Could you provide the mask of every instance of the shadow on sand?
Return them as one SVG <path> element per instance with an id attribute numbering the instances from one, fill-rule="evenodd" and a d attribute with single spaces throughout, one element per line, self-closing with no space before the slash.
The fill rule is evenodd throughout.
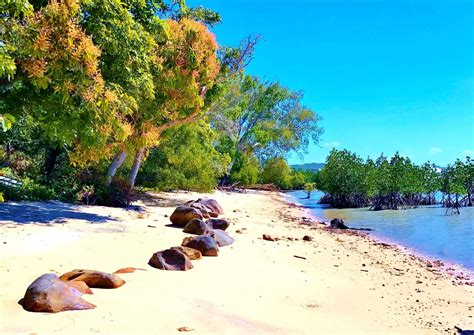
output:
<path id="1" fill-rule="evenodd" d="M 46 202 L 16 202 L 0 203 L 0 223 L 7 222 L 12 222 L 18 224 L 24 224 L 37 223 L 44 224 L 65 223 L 68 219 L 72 219 L 88 221 L 92 223 L 99 223 L 109 221 L 116 221 L 116 219 L 111 217 L 90 213 L 82 212 L 78 209 L 82 206 L 52 201 Z"/>

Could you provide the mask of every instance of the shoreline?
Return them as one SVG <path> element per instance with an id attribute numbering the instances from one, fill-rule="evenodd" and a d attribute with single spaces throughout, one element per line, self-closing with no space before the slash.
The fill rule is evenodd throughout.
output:
<path id="1" fill-rule="evenodd" d="M 364 236 L 371 238 L 374 242 L 386 244 L 391 246 L 397 248 L 399 252 L 409 256 L 413 256 L 428 264 L 437 263 L 441 262 L 443 265 L 439 269 L 447 275 L 455 277 L 461 275 L 466 278 L 464 279 L 474 286 L 474 269 L 470 269 L 463 265 L 447 259 L 442 259 L 432 255 L 426 254 L 418 250 L 414 247 L 410 247 L 402 244 L 386 236 L 382 236 L 375 233 L 352 230 L 352 232 L 356 232 Z M 288 203 L 297 205 L 306 210 L 308 215 L 316 222 L 325 222 L 327 226 L 329 224 L 313 214 L 311 208 L 297 201 L 300 198 L 293 197 L 291 198 L 286 194 L 290 192 L 281 192 L 284 198 Z"/>
<path id="2" fill-rule="evenodd" d="M 190 192 L 162 193 L 153 194 L 138 204 L 144 212 L 94 206 L 75 206 L 64 213 L 68 219 L 58 219 L 59 204 L 38 203 L 38 207 L 47 206 L 51 221 L 34 224 L 38 217 L 30 213 L 32 223 L 0 223 L 0 231 L 3 242 L 0 246 L 0 280 L 3 290 L 0 294 L 0 333 L 5 334 L 28 333 L 47 334 L 60 331 L 65 334 L 102 333 L 125 334 L 133 332 L 147 334 L 176 334 L 181 326 L 193 329 L 192 334 L 240 334 L 244 333 L 299 334 L 329 333 L 348 334 L 387 333 L 391 334 L 420 333 L 424 334 L 455 333 L 455 326 L 465 329 L 474 329 L 472 317 L 474 287 L 466 285 L 455 285 L 448 276 L 432 273 L 420 259 L 405 255 L 392 246 L 386 247 L 360 232 L 330 231 L 315 222 L 309 222 L 307 209 L 289 203 L 282 193 L 256 191 L 240 194 L 218 191 L 208 195 L 220 202 L 231 225 L 227 231 L 236 240 L 232 246 L 222 247 L 218 257 L 209 257 L 193 262 L 194 268 L 185 272 L 163 271 L 151 268 L 146 263 L 153 252 L 179 244 L 186 235 L 179 229 L 169 227 L 169 216 L 177 205 L 204 195 Z M 60 274 L 75 268 L 89 268 L 110 272 L 126 267 L 144 268 L 147 270 L 121 275 L 127 284 L 115 290 L 93 290 L 94 294 L 83 298 L 98 306 L 94 310 L 65 312 L 54 314 L 32 313 L 24 311 L 17 303 L 30 283 L 41 274 L 49 272 Z M 263 240 L 263 233 L 276 237 L 274 241 Z"/>

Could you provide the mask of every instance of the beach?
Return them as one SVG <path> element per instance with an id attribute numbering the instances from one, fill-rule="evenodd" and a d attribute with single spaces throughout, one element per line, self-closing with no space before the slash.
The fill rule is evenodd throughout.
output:
<path id="1" fill-rule="evenodd" d="M 286 201 L 283 193 L 256 191 L 233 193 L 217 191 L 209 196 L 191 192 L 156 193 L 137 202 L 135 208 L 129 210 L 96 206 L 64 205 L 56 202 L 10 205 L 0 204 L 0 281 L 0 334 L 82 334 L 89 333 L 112 334 L 175 334 L 184 331 L 193 334 L 417 334 L 457 333 L 457 329 L 474 329 L 474 287 L 467 276 L 450 274 L 437 262 L 427 261 L 405 252 L 396 246 L 387 245 L 359 232 L 331 230 L 310 215 L 307 210 Z M 212 197 L 221 204 L 231 225 L 226 231 L 236 240 L 234 244 L 220 248 L 219 256 L 193 261 L 194 268 L 186 272 L 157 270 L 146 264 L 154 252 L 179 245 L 188 234 L 170 225 L 169 217 L 177 205 L 203 196 Z M 132 273 L 119 274 L 127 283 L 118 289 L 93 289 L 93 295 L 84 295 L 84 299 L 96 305 L 96 309 L 52 314 L 26 312 L 18 303 L 30 283 L 44 273 L 62 274 L 74 269 L 93 269 L 112 272 L 125 267 L 143 268 Z M 274 241 L 262 239 L 263 234 L 269 235 Z"/>

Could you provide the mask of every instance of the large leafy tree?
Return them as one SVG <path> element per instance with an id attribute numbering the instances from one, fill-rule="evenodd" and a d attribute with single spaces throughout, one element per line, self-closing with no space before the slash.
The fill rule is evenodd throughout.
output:
<path id="1" fill-rule="evenodd" d="M 13 60 L 13 69 L 7 73 L 3 72 L 1 83 L 0 114 L 7 112 L 19 117 L 31 116 L 36 120 L 46 136 L 57 145 L 72 147 L 78 143 L 93 147 L 103 147 L 112 133 L 121 134 L 127 122 L 121 115 L 116 90 L 105 82 L 101 72 L 99 60 L 101 51 L 93 42 L 80 25 L 81 10 L 78 1 L 72 0 L 66 2 L 52 1 L 34 14 L 29 10 L 19 15 L 8 5 L 2 8 L 3 22 L 7 32 L 2 35 L 2 49 L 8 51 L 8 57 L 2 66 Z"/>
<path id="2" fill-rule="evenodd" d="M 151 149 L 148 158 L 143 164 L 136 182 L 142 186 L 156 188 L 163 190 L 178 189 L 184 189 L 200 191 L 209 191 L 216 186 L 219 178 L 224 172 L 230 160 L 228 156 L 217 151 L 213 144 L 217 137 L 216 132 L 211 129 L 205 120 L 201 120 L 197 122 L 172 128 L 163 133 L 160 144 L 155 148 Z"/>
<path id="3" fill-rule="evenodd" d="M 233 172 L 236 162 L 243 156 L 255 155 L 262 163 L 268 159 L 285 155 L 289 152 L 304 150 L 310 139 L 317 142 L 321 133 L 319 125 L 319 116 L 312 110 L 304 106 L 302 102 L 303 95 L 299 92 L 292 91 L 277 83 L 264 83 L 257 79 L 249 76 L 244 76 L 233 81 L 230 85 L 225 104 L 221 105 L 213 120 L 213 126 L 223 132 L 224 136 L 220 144 L 221 149 L 228 152 L 233 159 L 232 163 L 229 169 L 229 174 Z"/>

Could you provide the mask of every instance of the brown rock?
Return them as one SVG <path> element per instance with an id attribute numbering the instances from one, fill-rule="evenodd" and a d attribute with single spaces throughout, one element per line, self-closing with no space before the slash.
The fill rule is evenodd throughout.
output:
<path id="1" fill-rule="evenodd" d="M 185 238 L 183 241 L 182 246 L 188 247 L 194 249 L 199 250 L 203 256 L 218 256 L 218 245 L 216 240 L 212 236 L 208 235 L 203 235 L 195 237 L 189 238 Z"/>
<path id="2" fill-rule="evenodd" d="M 186 271 L 193 268 L 191 261 L 187 255 L 183 252 L 175 248 L 167 249 L 166 250 L 157 252 L 153 254 L 148 263 L 150 265 L 154 267 L 162 270 L 177 271 Z"/>
<path id="3" fill-rule="evenodd" d="M 184 205 L 180 206 L 178 206 L 170 217 L 170 220 L 173 224 L 182 226 L 184 227 L 187 223 L 193 219 L 203 219 L 203 215 L 202 214 L 198 209 L 194 208 Z"/>
<path id="4" fill-rule="evenodd" d="M 270 236 L 269 234 L 263 234 L 262 237 L 264 240 L 271 241 L 277 241 L 278 239 L 278 238 Z"/>
<path id="5" fill-rule="evenodd" d="M 48 273 L 50 274 L 45 274 L 36 279 L 27 289 L 21 303 L 25 310 L 33 312 L 46 312 L 53 313 L 70 310 L 82 310 L 95 308 L 96 306 L 82 299 L 82 294 L 80 290 L 61 281 L 56 274 Z M 83 284 L 73 284 L 82 286 L 84 288 Z"/>
<path id="6" fill-rule="evenodd" d="M 82 281 L 86 283 L 89 287 L 96 288 L 117 288 L 125 284 L 125 281 L 116 275 L 94 270 L 76 269 L 72 271 L 64 274 L 59 278 L 63 281 Z"/>
<path id="7" fill-rule="evenodd" d="M 195 201 L 188 201 L 185 205 L 199 210 L 202 214 L 204 218 L 210 218 L 210 212 L 212 212 L 213 211 L 202 204 Z"/>
<path id="8" fill-rule="evenodd" d="M 206 223 L 209 227 L 213 229 L 217 229 L 225 231 L 229 226 L 230 225 L 228 221 L 224 219 L 211 218 L 206 221 Z"/>
<path id="9" fill-rule="evenodd" d="M 186 225 L 183 230 L 183 232 L 192 234 L 201 235 L 205 234 L 209 229 L 208 225 L 202 220 L 200 219 L 191 219 Z"/>
<path id="10" fill-rule="evenodd" d="M 303 237 L 304 242 L 305 241 L 312 241 L 313 239 L 313 237 L 306 235 Z"/>
<path id="11" fill-rule="evenodd" d="M 68 281 L 63 283 L 67 284 L 67 285 L 76 289 L 83 294 L 93 294 L 92 290 L 90 288 L 85 282 L 81 281 Z"/>
<path id="12" fill-rule="evenodd" d="M 114 272 L 114 274 L 128 273 L 132 273 L 136 271 L 137 270 L 141 270 L 146 271 L 145 269 L 132 267 L 125 267 L 127 268 L 122 268 Z"/>
<path id="13" fill-rule="evenodd" d="M 189 257 L 190 260 L 197 260 L 202 258 L 202 255 L 200 251 L 198 250 L 182 246 L 178 246 L 180 247 L 173 247 L 170 249 L 176 249 L 182 252 Z"/>

